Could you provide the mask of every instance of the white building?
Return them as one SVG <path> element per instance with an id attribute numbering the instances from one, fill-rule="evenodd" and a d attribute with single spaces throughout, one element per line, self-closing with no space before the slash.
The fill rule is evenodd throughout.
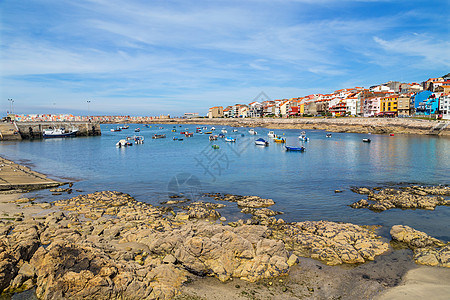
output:
<path id="1" fill-rule="evenodd" d="M 444 119 L 450 120 L 450 94 L 443 94 L 439 99 L 439 111 L 441 112 L 443 120 Z"/>

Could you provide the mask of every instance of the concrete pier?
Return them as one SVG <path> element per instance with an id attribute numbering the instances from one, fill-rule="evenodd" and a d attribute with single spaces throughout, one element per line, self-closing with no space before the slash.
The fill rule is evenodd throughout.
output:
<path id="1" fill-rule="evenodd" d="M 0 124 L 0 140 L 10 140 L 33 139 L 40 139 L 44 136 L 42 134 L 44 129 L 57 128 L 64 128 L 67 130 L 78 129 L 77 136 L 96 136 L 101 134 L 100 124 L 96 122 L 28 122 L 18 122 L 14 123 L 6 123 Z"/>

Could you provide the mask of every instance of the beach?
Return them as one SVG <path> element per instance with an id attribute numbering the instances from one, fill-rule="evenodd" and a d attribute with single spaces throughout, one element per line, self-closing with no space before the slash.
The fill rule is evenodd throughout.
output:
<path id="1" fill-rule="evenodd" d="M 0 208 L 2 227 L 2 265 L 0 269 L 1 288 L 12 294 L 30 288 L 34 289 L 40 299 L 51 299 L 63 296 L 73 298 L 92 297 L 100 299 L 109 299 L 124 295 L 130 298 L 223 299 L 406 299 L 432 294 L 435 299 L 444 299 L 450 289 L 450 268 L 420 266 L 414 263 L 410 249 L 388 250 L 389 241 L 377 238 L 376 231 L 349 224 L 340 224 L 326 221 L 289 224 L 270 216 L 268 208 L 258 217 L 237 222 L 226 222 L 225 216 L 219 220 L 214 218 L 216 206 L 190 204 L 185 212 L 175 212 L 136 201 L 131 196 L 117 192 L 101 192 L 69 198 L 70 188 L 63 187 L 56 190 L 68 199 L 49 203 L 28 198 L 24 190 L 9 189 L 0 194 Z M 330 232 L 346 234 L 354 230 L 371 242 L 365 246 L 378 254 L 357 264 L 351 263 L 359 260 L 358 255 L 351 258 L 351 252 L 334 259 L 297 256 L 288 250 L 287 243 L 292 237 L 284 233 L 290 230 L 297 230 L 305 226 L 315 226 Z M 264 207 L 272 203 L 258 197 L 239 198 L 227 196 L 220 200 L 250 207 Z M 32 178 L 28 171 L 15 174 L 15 181 L 20 182 L 22 188 L 29 184 L 35 184 L 35 176 L 45 180 L 44 175 L 33 172 Z M 73 261 L 90 261 L 88 265 L 68 263 Z M 294 253 L 307 250 L 293 246 Z M 244 251 L 238 256 L 230 255 L 236 251 Z M 221 244 L 220 248 L 214 248 L 212 242 Z M 15 169 L 26 169 L 14 163 Z M 19 274 L 14 277 L 8 278 L 8 274 Z M 315 237 L 323 239 L 325 235 Z"/>

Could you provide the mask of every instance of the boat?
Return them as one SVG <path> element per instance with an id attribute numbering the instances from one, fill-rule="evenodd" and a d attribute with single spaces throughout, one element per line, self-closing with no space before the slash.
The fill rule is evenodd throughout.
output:
<path id="1" fill-rule="evenodd" d="M 225 138 L 225 135 L 221 133 L 217 136 L 220 138 Z"/>
<path id="2" fill-rule="evenodd" d="M 170 131 L 175 132 L 176 132 L 176 129 L 173 129 Z"/>
<path id="3" fill-rule="evenodd" d="M 257 133 L 254 129 L 250 129 L 248 132 L 252 135 L 257 135 Z"/>
<path id="4" fill-rule="evenodd" d="M 331 138 L 332 136 L 332 134 L 331 133 L 327 133 L 326 136 L 327 138 Z"/>
<path id="5" fill-rule="evenodd" d="M 178 140 L 178 137 L 175 137 L 174 135 L 173 139 L 174 141 Z"/>
<path id="6" fill-rule="evenodd" d="M 286 139 L 285 138 L 281 138 L 277 137 L 272 140 L 276 143 L 286 143 Z"/>
<path id="7" fill-rule="evenodd" d="M 164 129 L 164 127 L 160 127 L 157 129 Z"/>
<path id="8" fill-rule="evenodd" d="M 213 149 L 217 149 L 221 148 L 217 145 L 215 144 L 211 146 Z"/>
<path id="9" fill-rule="evenodd" d="M 127 140 L 133 140 L 135 144 L 143 144 L 144 142 L 144 137 L 142 136 L 136 136 L 136 135 L 132 137 L 130 138 L 131 137 L 127 137 Z"/>
<path id="10" fill-rule="evenodd" d="M 269 131 L 268 136 L 270 138 L 275 138 L 276 136 L 274 132 L 275 131 Z"/>
<path id="11" fill-rule="evenodd" d="M 149 125 L 147 124 L 145 124 L 144 127 L 149 128 Z"/>
<path id="12" fill-rule="evenodd" d="M 236 139 L 231 137 L 226 137 L 225 140 L 227 142 L 236 142 Z"/>
<path id="13" fill-rule="evenodd" d="M 363 141 L 363 142 L 370 143 L 371 141 L 372 140 L 368 138 L 364 138 Z"/>
<path id="14" fill-rule="evenodd" d="M 225 134 L 226 132 L 227 134 L 227 130 L 224 128 L 220 131 Z"/>
<path id="15" fill-rule="evenodd" d="M 205 132 L 204 134 L 212 134 L 212 131 L 207 131 L 209 132 Z"/>
<path id="16" fill-rule="evenodd" d="M 125 139 L 120 139 L 122 140 L 118 140 L 120 141 L 116 143 L 116 146 L 120 148 L 123 147 L 132 146 L 133 144 Z"/>
<path id="17" fill-rule="evenodd" d="M 210 141 L 217 140 L 217 137 L 219 136 L 215 135 L 210 135 L 209 138 Z"/>
<path id="18" fill-rule="evenodd" d="M 211 127 L 211 129 L 209 130 L 214 131 L 215 129 L 215 127 Z"/>
<path id="19" fill-rule="evenodd" d="M 394 136 L 393 132 L 392 134 L 391 132 L 390 136 Z"/>
<path id="20" fill-rule="evenodd" d="M 260 138 L 255 141 L 255 145 L 264 146 L 268 146 L 269 144 L 268 142 L 261 138 Z"/>
<path id="21" fill-rule="evenodd" d="M 237 129 L 233 129 L 232 132 L 238 132 L 238 130 Z"/>
<path id="22" fill-rule="evenodd" d="M 206 126 L 201 129 L 206 130 L 207 130 L 207 127 Z"/>
<path id="23" fill-rule="evenodd" d="M 304 152 L 305 150 L 305 148 L 303 147 L 297 147 L 285 146 L 286 151 L 293 151 Z"/>
<path id="24" fill-rule="evenodd" d="M 140 132 L 140 128 L 136 128 L 134 131 L 136 132 Z"/>
<path id="25" fill-rule="evenodd" d="M 164 134 L 154 134 L 152 137 L 152 139 L 166 138 L 166 135 Z"/>
<path id="26" fill-rule="evenodd" d="M 298 137 L 299 139 L 300 140 L 304 142 L 306 142 L 310 140 L 308 139 L 310 138 L 306 137 L 306 132 L 304 131 L 302 131 L 300 136 Z"/>
<path id="27" fill-rule="evenodd" d="M 187 137 L 192 137 L 193 135 L 193 133 L 186 132 L 185 135 Z"/>
<path id="28" fill-rule="evenodd" d="M 69 131 L 66 131 L 65 128 L 61 127 L 61 128 L 44 129 L 43 132 L 43 138 L 58 138 L 71 137 L 75 137 L 78 131 L 77 129 L 73 129 Z"/>
<path id="29" fill-rule="evenodd" d="M 129 129 L 129 126 L 127 125 L 125 125 L 120 128 L 124 129 Z"/>
<path id="30" fill-rule="evenodd" d="M 111 132 L 118 132 L 122 131 L 121 127 L 117 127 L 114 129 L 115 128 L 111 129 Z"/>

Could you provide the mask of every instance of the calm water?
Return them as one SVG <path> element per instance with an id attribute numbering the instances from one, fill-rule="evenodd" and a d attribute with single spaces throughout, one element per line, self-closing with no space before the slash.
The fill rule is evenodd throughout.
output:
<path id="1" fill-rule="evenodd" d="M 399 183 L 440 184 L 450 184 L 450 139 L 427 136 L 394 136 L 341 133 L 332 133 L 332 138 L 325 138 L 325 131 L 305 130 L 311 141 L 302 144 L 297 138 L 302 130 L 275 130 L 276 133 L 287 138 L 287 145 L 294 146 L 304 145 L 307 149 L 304 153 L 286 152 L 283 145 L 271 142 L 269 147 L 255 146 L 253 142 L 258 136 L 266 139 L 269 129 L 255 128 L 259 134 L 255 137 L 248 134 L 248 128 L 238 128 L 239 133 L 231 133 L 233 128 L 227 127 L 228 135 L 237 137 L 237 143 L 227 143 L 220 139 L 214 143 L 220 146 L 220 150 L 213 150 L 206 134 L 196 134 L 189 139 L 178 133 L 188 128 L 189 132 L 195 132 L 196 125 L 176 126 L 177 133 L 171 132 L 173 125 L 154 125 L 150 128 L 141 128 L 140 134 L 145 137 L 145 144 L 124 148 L 116 148 L 115 144 L 119 139 L 134 135 L 134 129 L 139 125 L 130 125 L 130 129 L 119 132 L 109 132 L 113 125 L 102 125 L 103 136 L 79 138 L 0 143 L 0 154 L 12 160 L 30 165 L 36 170 L 57 178 L 76 180 L 74 188 L 89 192 L 104 190 L 116 190 L 129 193 L 139 200 L 154 204 L 167 200 L 169 194 L 182 191 L 193 199 L 201 192 L 216 192 L 260 196 L 274 199 L 277 203 L 272 209 L 284 211 L 283 219 L 291 221 L 312 220 L 328 220 L 350 222 L 358 224 L 380 224 L 386 226 L 383 233 L 387 236 L 390 225 L 405 224 L 446 240 L 450 240 L 450 207 L 439 207 L 434 211 L 396 209 L 379 213 L 366 210 L 354 210 L 347 206 L 363 197 L 348 190 L 353 186 L 377 186 L 394 185 Z M 46 190 L 35 193 L 38 197 L 59 199 L 64 196 L 51 196 Z M 166 133 L 167 139 L 151 140 L 153 133 Z M 183 137 L 185 141 L 172 141 L 173 136 Z M 373 139 L 371 144 L 361 142 L 366 137 Z M 217 135 L 224 126 L 215 126 Z M 333 193 L 338 188 L 344 193 Z"/>

